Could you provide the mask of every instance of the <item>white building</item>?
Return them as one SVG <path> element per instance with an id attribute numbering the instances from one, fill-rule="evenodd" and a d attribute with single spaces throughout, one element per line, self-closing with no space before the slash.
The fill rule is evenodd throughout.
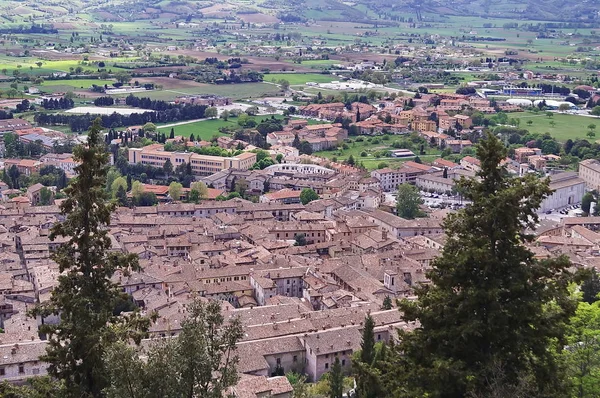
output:
<path id="1" fill-rule="evenodd" d="M 574 204 L 581 203 L 585 190 L 585 180 L 579 177 L 577 173 L 573 172 L 563 172 L 550 177 L 551 182 L 549 188 L 554 191 L 541 203 L 539 211 L 544 212 L 554 209 L 559 209 Z"/>

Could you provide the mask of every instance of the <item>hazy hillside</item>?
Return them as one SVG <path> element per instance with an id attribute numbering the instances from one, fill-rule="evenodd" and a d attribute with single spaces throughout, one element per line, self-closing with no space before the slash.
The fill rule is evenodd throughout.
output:
<path id="1" fill-rule="evenodd" d="M 439 16 L 450 15 L 465 15 L 542 20 L 585 21 L 599 19 L 600 3 L 594 0 L 587 0 L 567 3 L 561 0 L 439 0 L 358 0 L 362 3 L 367 5 L 372 9 L 382 12 L 388 12 L 412 13 L 416 15 L 418 11 L 425 17 L 435 15 Z"/>

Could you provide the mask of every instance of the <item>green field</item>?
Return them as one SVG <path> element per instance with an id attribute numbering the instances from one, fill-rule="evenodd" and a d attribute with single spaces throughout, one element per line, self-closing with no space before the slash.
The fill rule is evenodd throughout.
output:
<path id="1" fill-rule="evenodd" d="M 385 163 L 389 166 L 397 167 L 400 164 L 408 160 L 412 160 L 415 158 L 404 158 L 400 159 L 391 157 L 380 156 L 382 152 L 389 151 L 395 149 L 391 146 L 394 141 L 401 140 L 402 136 L 388 135 L 375 137 L 361 136 L 362 142 L 356 141 L 357 136 L 346 141 L 347 149 L 340 148 L 334 150 L 317 152 L 313 155 L 331 159 L 336 158 L 337 162 L 346 160 L 352 155 L 356 163 L 361 161 L 368 170 L 376 169 L 381 163 Z M 418 156 L 419 149 L 413 151 L 423 162 L 430 162 L 439 157 L 441 152 L 436 148 L 430 148 L 427 144 L 424 148 L 426 154 Z"/>
<path id="2" fill-rule="evenodd" d="M 55 87 L 69 87 L 72 89 L 87 89 L 94 84 L 99 86 L 108 85 L 112 85 L 115 81 L 108 80 L 92 79 L 73 79 L 69 80 L 49 80 L 45 81 L 40 85 L 38 87 L 43 90 L 49 90 Z"/>
<path id="3" fill-rule="evenodd" d="M 185 124 L 173 127 L 176 136 L 181 136 L 189 138 L 191 134 L 194 134 L 195 138 L 209 141 L 214 135 L 221 136 L 225 135 L 218 131 L 222 127 L 234 127 L 238 125 L 235 119 L 231 119 L 227 121 L 224 121 L 220 119 L 215 119 L 213 120 L 209 120 Z M 164 127 L 158 126 L 158 130 L 162 132 L 169 133 L 172 127 Z"/>
<path id="4" fill-rule="evenodd" d="M 545 112 L 534 113 L 530 112 L 517 113 L 509 114 L 510 118 L 520 119 L 519 128 L 526 129 L 532 133 L 538 133 L 540 134 L 549 133 L 559 141 L 563 142 L 569 139 L 588 138 L 586 135 L 589 131 L 588 126 L 593 123 L 597 126 L 596 135 L 600 135 L 600 119 L 583 116 L 554 113 L 551 118 L 547 117 Z M 529 120 L 533 124 L 527 124 Z"/>
<path id="5" fill-rule="evenodd" d="M 301 74 L 274 73 L 264 74 L 264 81 L 273 82 L 277 82 L 283 79 L 288 81 L 292 85 L 303 85 L 308 82 L 323 83 L 329 83 L 335 80 L 339 80 L 339 78 L 335 76 L 324 74 L 311 73 Z"/>
<path id="6" fill-rule="evenodd" d="M 191 134 L 194 134 L 195 138 L 208 141 L 214 136 L 222 136 L 226 135 L 219 131 L 219 128 L 224 127 L 230 127 L 234 128 L 238 126 L 236 118 L 231 118 L 226 121 L 219 119 L 206 120 L 190 123 L 183 124 L 178 126 L 173 126 L 174 131 L 176 136 L 190 137 Z M 260 115 L 253 118 L 257 123 L 264 119 L 270 118 L 272 115 Z M 170 133 L 171 127 L 161 127 L 159 124 L 158 128 L 160 132 Z M 280 119 L 284 118 L 280 115 L 274 115 L 276 118 Z"/>

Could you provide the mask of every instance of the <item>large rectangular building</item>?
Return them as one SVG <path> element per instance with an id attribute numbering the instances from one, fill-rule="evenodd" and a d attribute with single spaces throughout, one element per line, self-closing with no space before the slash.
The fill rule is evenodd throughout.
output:
<path id="1" fill-rule="evenodd" d="M 580 162 L 579 165 L 579 177 L 585 181 L 586 185 L 589 190 L 600 190 L 600 161 L 593 159 L 588 159 Z"/>
<path id="2" fill-rule="evenodd" d="M 571 205 L 581 203 L 585 190 L 585 181 L 574 172 L 564 172 L 550 176 L 550 188 L 553 192 L 541 202 L 539 211 L 544 212 L 555 209 L 559 209 Z"/>
<path id="3" fill-rule="evenodd" d="M 226 169 L 234 169 L 247 170 L 256 163 L 256 153 L 247 152 L 231 157 L 213 156 L 205 155 L 189 152 L 172 152 L 164 151 L 163 146 L 153 145 L 152 146 L 143 148 L 130 148 L 128 154 L 130 164 L 145 164 L 157 167 L 163 167 L 167 160 L 170 160 L 174 168 L 184 163 L 191 164 L 193 174 L 198 175 L 210 175 Z"/>

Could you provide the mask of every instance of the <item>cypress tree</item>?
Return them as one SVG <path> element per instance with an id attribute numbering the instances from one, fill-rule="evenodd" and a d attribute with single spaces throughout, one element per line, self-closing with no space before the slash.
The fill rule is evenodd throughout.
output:
<path id="1" fill-rule="evenodd" d="M 330 389 L 329 398 L 342 398 L 343 394 L 343 387 L 344 377 L 341 364 L 339 357 L 336 356 L 333 364 L 331 370 L 329 377 L 329 385 Z"/>
<path id="2" fill-rule="evenodd" d="M 49 364 L 48 372 L 52 376 L 65 382 L 69 397 L 100 397 L 107 384 L 103 355 L 108 345 L 120 338 L 133 338 L 139 342 L 148 326 L 147 320 L 136 316 L 121 318 L 113 315 L 113 310 L 120 297 L 120 288 L 110 280 L 116 271 L 139 270 L 137 255 L 110 252 L 111 244 L 107 228 L 115 204 L 108 201 L 106 186 L 109 156 L 102 138 L 100 121 L 98 117 L 89 130 L 87 145 L 74 147 L 73 158 L 80 163 L 75 169 L 77 176 L 65 190 L 66 198 L 61 205 L 61 211 L 66 217 L 65 221 L 54 226 L 51 231 L 50 240 L 54 241 L 58 236 L 69 238 L 53 254 L 52 259 L 58 264 L 61 274 L 49 300 L 34 309 L 32 314 L 43 317 L 59 314 L 59 324 L 43 324 L 39 330 L 48 336 L 47 352 L 41 359 Z M 121 335 L 118 330 L 126 331 L 127 335 Z"/>
<path id="3" fill-rule="evenodd" d="M 169 137 L 170 139 L 174 139 L 175 137 L 175 135 L 174 128 L 171 128 Z"/>
<path id="4" fill-rule="evenodd" d="M 373 361 L 375 353 L 374 346 L 374 323 L 373 319 L 370 314 L 365 318 L 363 333 L 362 335 L 361 348 L 361 361 L 366 364 L 370 365 Z"/>

